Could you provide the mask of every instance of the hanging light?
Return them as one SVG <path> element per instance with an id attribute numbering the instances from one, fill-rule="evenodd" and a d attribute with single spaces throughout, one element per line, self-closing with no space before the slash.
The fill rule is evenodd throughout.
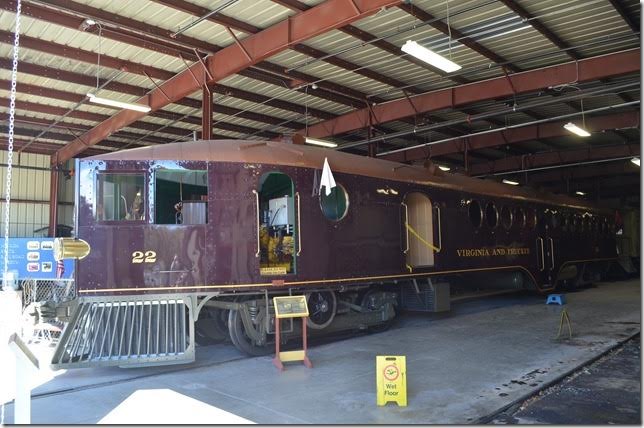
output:
<path id="1" fill-rule="evenodd" d="M 568 123 L 564 125 L 564 128 L 570 132 L 575 134 L 581 137 L 589 137 L 591 134 L 587 131 L 571 122 L 568 122 Z"/>
<path id="2" fill-rule="evenodd" d="M 401 48 L 402 51 L 417 58 L 418 59 L 427 63 L 448 73 L 456 71 L 462 68 L 461 66 L 440 55 L 429 49 L 422 46 L 416 42 L 409 39 Z"/>
<path id="3" fill-rule="evenodd" d="M 503 179 L 502 181 L 503 183 L 511 185 L 516 186 L 520 184 L 519 182 L 507 179 Z"/>
<path id="4" fill-rule="evenodd" d="M 332 142 L 324 140 L 308 137 L 306 137 L 305 140 L 306 143 L 309 144 L 325 147 L 333 148 L 337 147 L 337 143 Z"/>
<path id="5" fill-rule="evenodd" d="M 635 157 L 631 159 L 631 162 L 637 166 L 640 167 L 640 158 L 636 157 Z"/>
<path id="6" fill-rule="evenodd" d="M 584 192 L 580 191 L 576 191 L 575 194 L 580 196 L 584 196 L 587 194 Z"/>
<path id="7" fill-rule="evenodd" d="M 452 169 L 449 166 L 439 165 L 438 168 L 443 171 L 449 171 Z"/>
<path id="8" fill-rule="evenodd" d="M 149 106 L 138 104 L 118 101 L 106 98 L 98 97 L 91 93 L 87 93 L 90 102 L 104 105 L 138 111 L 146 113 L 151 111 L 151 108 Z"/>

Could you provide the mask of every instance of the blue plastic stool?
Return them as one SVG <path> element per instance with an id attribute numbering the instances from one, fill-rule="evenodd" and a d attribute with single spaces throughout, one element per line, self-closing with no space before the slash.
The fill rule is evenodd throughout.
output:
<path id="1" fill-rule="evenodd" d="M 547 298 L 546 304 L 555 304 L 562 305 L 566 304 L 566 301 L 565 294 L 549 294 Z"/>

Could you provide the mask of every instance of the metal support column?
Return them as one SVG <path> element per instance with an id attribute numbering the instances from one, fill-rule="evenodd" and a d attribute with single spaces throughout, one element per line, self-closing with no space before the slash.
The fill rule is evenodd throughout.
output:
<path id="1" fill-rule="evenodd" d="M 202 140 L 212 140 L 213 119 L 212 121 L 213 105 L 213 97 L 211 89 L 207 85 L 203 85 L 202 90 Z"/>
<path id="2" fill-rule="evenodd" d="M 55 237 L 57 221 L 58 195 L 59 173 L 59 169 L 58 164 L 53 164 L 50 175 L 50 193 L 49 204 L 50 202 L 49 211 L 49 231 L 48 233 L 50 237 Z"/>

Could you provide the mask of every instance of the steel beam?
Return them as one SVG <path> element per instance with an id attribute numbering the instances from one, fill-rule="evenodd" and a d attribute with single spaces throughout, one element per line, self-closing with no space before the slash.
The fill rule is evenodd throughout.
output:
<path id="1" fill-rule="evenodd" d="M 137 102 L 149 105 L 153 110 L 157 110 L 196 91 L 204 84 L 216 82 L 223 79 L 284 50 L 290 46 L 365 17 L 378 11 L 380 8 L 397 4 L 400 0 L 328 0 L 311 9 L 274 25 L 260 32 L 241 40 L 239 44 L 233 44 L 205 58 L 204 63 L 198 62 L 161 84 Z M 117 131 L 143 117 L 144 113 L 128 110 L 123 110 L 97 126 L 59 151 L 52 159 L 52 163 L 62 162 L 80 153 L 87 147 L 95 144 Z"/>
<path id="2" fill-rule="evenodd" d="M 623 157 L 640 156 L 640 148 L 639 144 L 600 146 L 592 147 L 592 151 L 585 147 L 580 149 L 546 152 L 529 155 L 510 157 L 486 163 L 482 163 L 471 165 L 470 170 L 470 175 L 489 175 L 514 171 L 519 172 L 530 169 L 550 166 L 555 165 L 563 165 L 589 161 L 610 159 Z"/>
<path id="3" fill-rule="evenodd" d="M 518 73 L 511 75 L 512 85 L 508 84 L 508 79 L 504 76 L 464 85 L 429 92 L 407 98 L 402 98 L 344 114 L 332 120 L 327 120 L 308 127 L 308 136 L 322 138 L 345 133 L 366 127 L 369 122 L 369 111 L 373 112 L 376 123 L 384 123 L 432 111 L 449 108 L 455 108 L 472 103 L 510 96 L 515 93 L 528 93 L 573 81 L 584 82 L 610 77 L 640 72 L 640 50 L 637 48 L 566 63 Z"/>
<path id="4" fill-rule="evenodd" d="M 433 157 L 463 152 L 466 145 L 469 151 L 508 145 L 525 141 L 537 140 L 572 135 L 562 127 L 568 121 L 558 121 L 522 127 L 486 134 L 466 137 L 426 147 L 421 147 L 403 152 L 394 153 L 383 157 L 384 159 L 401 162 L 407 162 L 425 159 L 430 152 Z M 586 118 L 586 127 L 593 132 L 625 128 L 640 127 L 639 111 L 629 111 L 629 112 L 610 114 L 599 116 L 590 116 Z"/>

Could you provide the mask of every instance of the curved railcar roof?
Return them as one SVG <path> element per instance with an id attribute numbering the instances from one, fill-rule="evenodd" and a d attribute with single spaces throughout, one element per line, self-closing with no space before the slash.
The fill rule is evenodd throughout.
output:
<path id="1" fill-rule="evenodd" d="M 602 209 L 589 202 L 563 195 L 557 195 L 524 187 L 513 186 L 475 178 L 444 172 L 437 168 L 428 168 L 346 153 L 336 150 L 272 141 L 244 140 L 203 140 L 150 146 L 120 151 L 84 158 L 94 160 L 137 161 L 162 160 L 254 163 L 295 166 L 321 169 L 326 156 L 333 171 L 400 181 L 431 185 L 461 191 L 540 202 L 548 202 L 583 209 Z"/>

